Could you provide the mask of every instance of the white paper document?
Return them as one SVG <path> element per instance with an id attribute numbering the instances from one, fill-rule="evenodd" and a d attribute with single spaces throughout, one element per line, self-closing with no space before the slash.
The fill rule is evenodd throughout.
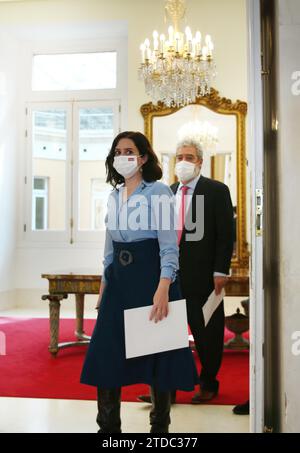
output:
<path id="1" fill-rule="evenodd" d="M 152 306 L 141 307 L 134 309 L 124 310 L 125 341 L 126 355 L 126 359 L 177 349 L 189 346 L 186 304 L 186 300 L 180 300 L 169 302 L 169 315 L 161 321 L 155 323 L 154 320 L 150 321 L 149 318 Z"/>
<path id="2" fill-rule="evenodd" d="M 216 296 L 215 290 L 211 293 L 207 300 L 202 308 L 204 317 L 204 323 L 206 327 L 213 314 L 223 299 L 225 295 L 225 291 L 224 288 L 223 288 L 220 294 Z"/>

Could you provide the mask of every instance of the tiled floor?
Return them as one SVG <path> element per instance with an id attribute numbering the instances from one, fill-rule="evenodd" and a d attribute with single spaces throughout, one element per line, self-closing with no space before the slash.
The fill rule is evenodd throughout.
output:
<path id="1" fill-rule="evenodd" d="M 32 432 L 43 433 L 56 433 L 60 432 L 71 433 L 79 432 L 86 433 L 98 431 L 95 421 L 96 413 L 96 402 L 90 401 L 44 399 L 12 398 L 0 397 L 0 432 L 17 432 L 28 433 Z M 242 433 L 249 432 L 249 416 L 237 416 L 232 413 L 232 406 L 200 405 L 202 406 L 184 405 L 179 404 L 172 407 L 170 432 L 185 433 L 202 433 L 206 432 L 215 433 Z M 130 433 L 149 432 L 148 418 L 149 414 L 149 405 L 141 403 L 122 403 L 122 428 L 124 433 Z M 43 317 L 48 316 L 47 308 L 39 309 L 31 309 L 27 307 L 0 311 L 0 316 L 22 316 Z M 225 305 L 226 314 L 232 314 L 239 304 L 239 300 L 227 298 Z M 75 315 L 73 309 L 62 307 L 61 317 L 71 317 Z M 94 309 L 88 309 L 85 314 L 86 318 L 97 317 Z"/>

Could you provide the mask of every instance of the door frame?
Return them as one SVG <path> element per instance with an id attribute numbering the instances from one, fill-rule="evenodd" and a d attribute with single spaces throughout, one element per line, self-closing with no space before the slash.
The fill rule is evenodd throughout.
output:
<path id="1" fill-rule="evenodd" d="M 250 210 L 251 238 L 250 285 L 250 331 L 251 335 L 250 342 L 250 433 L 260 433 L 264 431 L 264 358 L 263 354 L 264 336 L 264 298 L 263 275 L 263 235 L 257 235 L 256 228 L 256 189 L 263 189 L 263 157 L 264 153 L 263 140 L 263 106 L 261 64 L 261 21 L 260 0 L 247 0 L 248 32 L 248 56 L 249 80 L 248 84 L 249 96 L 248 139 L 249 149 L 249 164 Z"/>

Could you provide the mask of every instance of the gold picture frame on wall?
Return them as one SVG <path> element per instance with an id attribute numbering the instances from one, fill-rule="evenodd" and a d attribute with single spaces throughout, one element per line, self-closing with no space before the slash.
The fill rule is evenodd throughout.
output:
<path id="1" fill-rule="evenodd" d="M 247 276 L 249 272 L 249 255 L 247 237 L 247 231 L 246 192 L 246 125 L 247 103 L 239 100 L 235 102 L 229 99 L 220 96 L 218 91 L 212 88 L 210 94 L 203 97 L 198 97 L 193 105 L 201 105 L 221 115 L 231 115 L 235 117 L 236 121 L 236 154 L 237 200 L 237 222 L 236 231 L 237 239 L 236 243 L 235 254 L 232 259 L 232 271 L 242 276 Z M 153 143 L 153 122 L 154 118 L 171 115 L 180 110 L 182 107 L 167 107 L 162 103 L 154 104 L 151 102 L 141 106 L 140 110 L 144 120 L 144 132 L 152 145 Z M 212 157 L 212 175 L 214 172 L 214 160 Z"/>

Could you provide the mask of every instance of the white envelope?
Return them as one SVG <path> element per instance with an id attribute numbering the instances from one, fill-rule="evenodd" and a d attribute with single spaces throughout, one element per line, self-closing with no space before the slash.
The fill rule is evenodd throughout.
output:
<path id="1" fill-rule="evenodd" d="M 169 302 L 169 313 L 167 317 L 157 323 L 149 320 L 149 318 L 152 306 L 141 307 L 133 309 L 124 310 L 125 344 L 127 359 L 181 348 L 189 347 L 186 304 L 186 300 L 180 300 Z"/>
<path id="2" fill-rule="evenodd" d="M 214 289 L 203 306 L 202 309 L 204 317 L 204 322 L 205 326 L 207 325 L 213 314 L 223 299 L 225 295 L 225 291 L 226 290 L 222 289 L 221 293 L 217 296 Z"/>

